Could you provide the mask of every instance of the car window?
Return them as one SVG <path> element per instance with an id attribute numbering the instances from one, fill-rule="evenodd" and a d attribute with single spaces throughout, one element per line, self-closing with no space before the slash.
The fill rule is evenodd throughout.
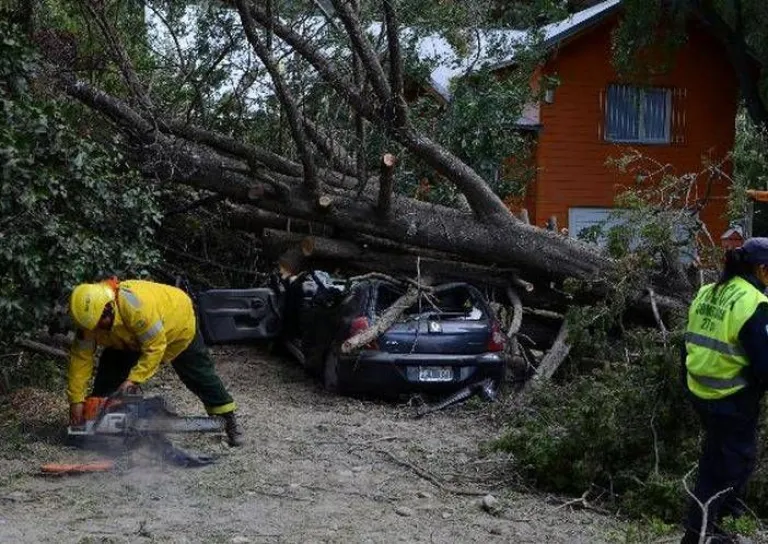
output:
<path id="1" fill-rule="evenodd" d="M 453 320 L 481 320 L 487 318 L 483 309 L 484 305 L 475 291 L 461 284 L 446 287 L 437 287 L 434 293 L 423 296 L 419 302 L 408 309 L 403 315 L 404 320 L 423 318 Z M 376 313 L 381 314 L 403 295 L 403 291 L 391 285 L 381 284 L 378 289 L 376 303 Z"/>

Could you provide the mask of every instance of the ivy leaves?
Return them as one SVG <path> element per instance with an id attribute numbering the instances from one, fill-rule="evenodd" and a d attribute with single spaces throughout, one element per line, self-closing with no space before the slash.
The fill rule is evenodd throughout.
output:
<path id="1" fill-rule="evenodd" d="M 16 333 L 43 324 L 55 301 L 62 298 L 74 284 L 112 274 L 137 273 L 159 259 L 151 244 L 160 218 L 154 189 L 125 167 L 118 149 L 86 138 L 78 132 L 77 119 L 68 117 L 53 100 L 42 99 L 32 91 L 31 78 L 37 58 L 12 29 L 2 27 L 0 34 L 5 36 L 0 42 L 0 331 L 0 342 Z"/>

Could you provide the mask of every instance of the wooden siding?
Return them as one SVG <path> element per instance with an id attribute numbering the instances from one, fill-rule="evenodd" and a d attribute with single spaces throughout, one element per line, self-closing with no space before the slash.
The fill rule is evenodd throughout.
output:
<path id="1" fill-rule="evenodd" d="M 641 144 L 621 145 L 603 141 L 604 122 L 603 102 L 608 84 L 620 82 L 611 62 L 610 32 L 618 19 L 612 18 L 560 47 L 544 69 L 546 73 L 559 76 L 561 83 L 555 92 L 553 103 L 541 105 L 541 129 L 536 152 L 538 174 L 526 200 L 532 222 L 542 227 L 553 214 L 560 227 L 568 225 L 568 207 L 611 207 L 621 188 L 632 184 L 634 180 L 605 165 L 609 157 L 618 158 L 634 149 L 672 168 L 678 174 L 700 171 L 703 157 L 708 156 L 714 161 L 722 161 L 733 147 L 738 96 L 737 80 L 720 46 L 704 31 L 692 28 L 687 44 L 681 49 L 671 72 L 645 83 L 674 89 L 673 103 L 676 114 L 672 126 L 673 144 Z M 713 184 L 712 199 L 700 214 L 716 241 L 728 225 L 724 217 L 728 187 L 723 181 Z"/>

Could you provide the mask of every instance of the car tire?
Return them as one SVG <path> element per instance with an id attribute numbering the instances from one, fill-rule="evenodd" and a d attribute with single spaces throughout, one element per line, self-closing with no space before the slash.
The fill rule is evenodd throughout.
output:
<path id="1" fill-rule="evenodd" d="M 340 393 L 339 372 L 339 358 L 337 353 L 332 349 L 330 349 L 325 358 L 323 370 L 323 386 L 328 392 L 335 393 Z"/>

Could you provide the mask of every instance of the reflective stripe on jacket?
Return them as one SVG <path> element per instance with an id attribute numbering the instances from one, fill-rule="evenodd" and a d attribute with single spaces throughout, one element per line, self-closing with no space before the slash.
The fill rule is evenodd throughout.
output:
<path id="1" fill-rule="evenodd" d="M 136 383 L 143 383 L 154 375 L 162 361 L 171 361 L 187 348 L 195 336 L 196 324 L 195 314 L 191 300 L 185 292 L 172 286 L 142 280 L 128 280 L 119 282 L 113 327 L 109 330 L 79 331 L 71 348 L 67 392 L 70 403 L 80 402 L 84 400 L 89 381 L 93 372 L 95 350 L 97 345 L 126 350 L 141 352 L 141 356 L 127 378 Z"/>
<path id="2" fill-rule="evenodd" d="M 718 399 L 726 397 L 744 388 L 748 384 L 741 371 L 750 364 L 741 347 L 738 337 L 742 327 L 753 314 L 760 303 L 768 303 L 768 299 L 764 294 L 743 278 L 736 276 L 715 290 L 715 284 L 705 285 L 700 289 L 689 310 L 687 331 L 685 336 L 686 350 L 687 385 L 691 392 L 702 399 Z"/>

